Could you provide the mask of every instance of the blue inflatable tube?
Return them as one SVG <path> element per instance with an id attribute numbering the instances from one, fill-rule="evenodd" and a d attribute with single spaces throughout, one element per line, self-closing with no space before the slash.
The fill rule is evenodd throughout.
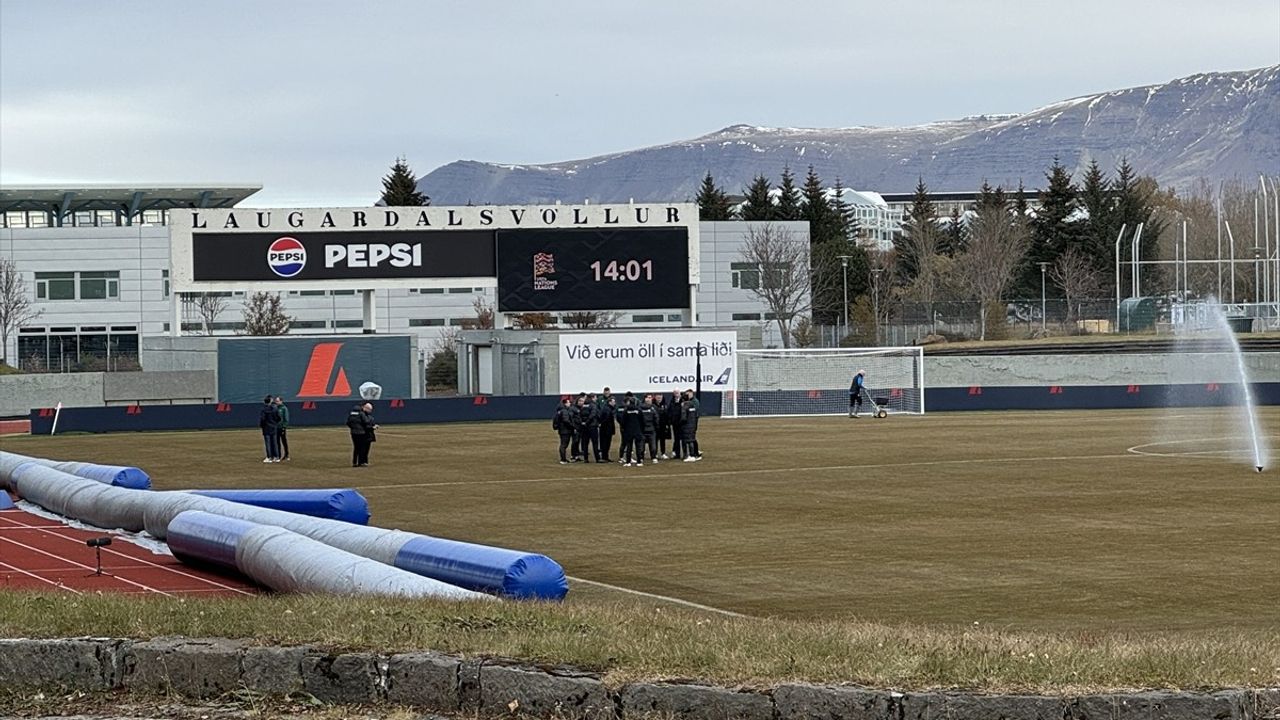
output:
<path id="1" fill-rule="evenodd" d="M 217 498 L 247 505 L 284 511 L 315 517 L 331 519 L 366 526 L 370 519 L 369 502 L 355 489 L 245 489 L 241 490 L 192 490 L 192 494 Z"/>
<path id="2" fill-rule="evenodd" d="M 560 565 L 544 555 L 425 536 L 417 536 L 405 542 L 394 558 L 393 566 L 464 588 L 486 592 L 495 592 L 504 597 L 520 599 L 562 600 L 568 592 L 567 578 Z"/>
<path id="3" fill-rule="evenodd" d="M 134 467 L 102 465 L 93 463 L 72 461 L 59 461 L 22 455 L 14 453 L 0 451 L 0 476 L 11 474 L 14 469 L 22 463 L 31 462 L 82 478 L 118 487 L 147 490 L 151 488 L 151 481 L 149 475 L 141 469 Z"/>
<path id="4" fill-rule="evenodd" d="M 59 469 L 84 478 L 123 488 L 147 490 L 151 488 L 151 481 L 149 475 L 144 471 L 135 467 L 100 465 L 92 463 L 76 462 L 66 462 L 53 465 L 54 469 Z"/>

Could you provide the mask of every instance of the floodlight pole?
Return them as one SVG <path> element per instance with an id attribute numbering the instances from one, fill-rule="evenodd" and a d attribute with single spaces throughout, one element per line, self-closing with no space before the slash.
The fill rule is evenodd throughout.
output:
<path id="1" fill-rule="evenodd" d="M 873 291 L 873 308 L 875 345 L 879 347 L 879 323 L 878 300 L 878 278 L 883 269 L 872 269 Z"/>
<path id="2" fill-rule="evenodd" d="M 1047 320 L 1046 309 L 1046 291 L 1045 278 L 1047 262 L 1039 262 L 1041 273 L 1041 294 L 1042 316 L 1042 333 L 1046 331 L 1046 324 Z"/>
<path id="3" fill-rule="evenodd" d="M 1116 297 L 1115 306 L 1116 320 L 1113 332 L 1119 332 L 1121 295 L 1121 243 L 1128 223 L 1122 225 L 1115 242 L 1114 258 L 1115 262 L 1115 287 Z"/>
<path id="4" fill-rule="evenodd" d="M 848 266 L 851 256 L 847 255 L 840 255 L 839 258 L 841 262 L 843 275 L 843 311 L 844 335 L 847 336 L 849 331 L 849 311 L 848 288 L 847 278 L 848 272 Z"/>

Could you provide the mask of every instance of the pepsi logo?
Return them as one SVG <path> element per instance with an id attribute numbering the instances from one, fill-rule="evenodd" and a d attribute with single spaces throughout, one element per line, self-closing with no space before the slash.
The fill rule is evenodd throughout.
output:
<path id="1" fill-rule="evenodd" d="M 267 260 L 269 268 L 277 275 L 284 278 L 290 278 L 296 276 L 304 269 L 307 258 L 306 248 L 294 237 L 281 237 L 271 243 L 267 253 Z"/>

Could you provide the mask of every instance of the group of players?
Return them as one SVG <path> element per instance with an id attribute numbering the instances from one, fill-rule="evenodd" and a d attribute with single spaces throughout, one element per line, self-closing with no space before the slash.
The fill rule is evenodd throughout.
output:
<path id="1" fill-rule="evenodd" d="M 615 435 L 621 435 L 617 462 L 627 467 L 644 465 L 646 450 L 652 464 L 668 459 L 695 462 L 702 459 L 697 437 L 700 404 L 693 390 L 674 390 L 669 397 L 659 393 L 636 395 L 628 391 L 620 399 L 606 386 L 601 394 L 587 393 L 563 397 L 551 423 L 559 436 L 559 461 L 561 465 L 580 462 L 614 463 L 610 455 Z"/>

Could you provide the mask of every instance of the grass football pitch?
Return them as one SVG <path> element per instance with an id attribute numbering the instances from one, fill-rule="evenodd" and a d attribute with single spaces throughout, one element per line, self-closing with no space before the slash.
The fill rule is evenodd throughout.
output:
<path id="1" fill-rule="evenodd" d="M 258 430 L 0 438 L 4 450 L 46 457 L 137 465 L 151 473 L 156 488 L 357 487 L 370 501 L 375 525 L 545 553 L 559 562 L 572 579 L 569 600 L 630 597 L 660 604 L 679 601 L 744 615 L 800 620 L 856 620 L 893 625 L 969 627 L 1038 632 L 1274 631 L 1280 624 L 1280 471 L 1254 472 L 1235 408 L 1152 411 L 944 413 L 883 419 L 830 417 L 704 421 L 699 435 L 706 459 L 698 463 L 665 462 L 640 468 L 590 464 L 559 466 L 550 422 L 395 426 L 386 416 L 368 468 L 352 468 L 346 428 L 292 428 L 292 462 L 265 466 Z M 1280 428 L 1280 409 L 1261 409 L 1262 428 Z M 1264 431 L 1266 445 L 1280 445 L 1280 436 Z"/>

